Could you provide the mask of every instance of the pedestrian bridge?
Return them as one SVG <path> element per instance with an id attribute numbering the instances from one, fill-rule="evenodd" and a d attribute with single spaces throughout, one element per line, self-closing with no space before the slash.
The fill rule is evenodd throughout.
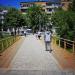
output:
<path id="1" fill-rule="evenodd" d="M 1 52 L 0 61 L 0 68 L 1 70 L 3 69 L 7 69 L 8 71 L 7 73 L 9 74 L 10 72 L 13 73 L 15 72 L 16 74 L 19 73 L 19 74 L 23 73 L 25 73 L 23 74 L 28 73 L 28 75 L 51 75 L 49 74 L 54 75 L 74 75 L 75 73 L 73 71 L 75 68 L 75 57 L 74 53 L 70 53 L 68 52 L 64 49 L 59 47 L 59 45 L 57 45 L 55 39 L 56 41 L 55 37 L 53 40 L 51 46 L 53 50 L 52 53 L 51 53 L 47 51 L 45 51 L 45 46 L 44 41 L 42 36 L 40 41 L 38 38 L 37 39 L 35 35 L 29 35 L 26 37 L 22 36 L 19 41 L 18 41 L 15 43 L 10 47 L 2 53 Z M 5 73 L 1 71 L 2 73 L 2 74 Z"/>

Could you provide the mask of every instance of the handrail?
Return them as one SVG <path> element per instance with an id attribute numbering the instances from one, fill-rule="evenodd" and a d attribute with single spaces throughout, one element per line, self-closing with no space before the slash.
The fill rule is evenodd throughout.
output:
<path id="1" fill-rule="evenodd" d="M 71 43 L 75 42 L 75 41 L 70 40 L 62 38 L 55 36 L 53 36 L 59 39 L 62 39 L 66 41 L 73 42 Z"/>
<path id="2" fill-rule="evenodd" d="M 64 41 L 73 42 L 71 43 L 75 42 L 67 39 L 61 38 L 60 39 L 66 40 Z"/>
<path id="3" fill-rule="evenodd" d="M 0 40 L 1 41 L 14 37 L 15 36 L 10 36 L 10 37 L 3 39 Z"/>
<path id="4" fill-rule="evenodd" d="M 13 36 L 0 40 L 0 54 L 2 52 L 11 45 L 20 38 L 16 36 L 17 37 L 14 36 Z"/>
<path id="5" fill-rule="evenodd" d="M 66 49 L 68 44 L 69 45 L 72 46 L 72 50 L 73 50 L 73 52 L 75 52 L 75 41 L 73 41 L 55 36 L 52 36 L 55 37 L 55 44 L 57 40 L 56 40 L 56 37 L 58 39 L 59 43 L 58 43 L 60 47 L 60 40 L 64 43 L 64 49 Z M 71 43 L 68 42 L 71 42 Z M 71 43 L 73 43 L 71 44 Z"/>

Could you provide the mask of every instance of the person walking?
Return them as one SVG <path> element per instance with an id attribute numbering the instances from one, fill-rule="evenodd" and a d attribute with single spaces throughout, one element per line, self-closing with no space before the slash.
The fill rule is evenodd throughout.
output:
<path id="1" fill-rule="evenodd" d="M 51 46 L 52 35 L 51 31 L 45 31 L 44 38 L 45 43 L 46 51 L 50 51 L 51 52 L 52 51 Z"/>
<path id="2" fill-rule="evenodd" d="M 42 32 L 38 31 L 38 36 L 39 40 L 41 37 L 41 33 Z"/>
<path id="3" fill-rule="evenodd" d="M 24 34 L 26 38 L 26 31 L 24 31 Z"/>

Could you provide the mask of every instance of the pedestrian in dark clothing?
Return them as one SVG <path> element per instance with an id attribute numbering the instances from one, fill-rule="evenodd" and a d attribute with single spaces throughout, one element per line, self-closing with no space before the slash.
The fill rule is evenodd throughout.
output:
<path id="1" fill-rule="evenodd" d="M 39 40 L 41 37 L 41 32 L 39 30 L 38 35 Z"/>
<path id="2" fill-rule="evenodd" d="M 26 38 L 26 31 L 24 31 L 24 34 Z"/>

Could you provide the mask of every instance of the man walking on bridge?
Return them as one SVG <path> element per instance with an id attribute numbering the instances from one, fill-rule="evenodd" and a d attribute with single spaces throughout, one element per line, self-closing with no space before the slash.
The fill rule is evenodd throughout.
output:
<path id="1" fill-rule="evenodd" d="M 51 46 L 52 35 L 51 31 L 45 31 L 44 38 L 45 43 L 46 51 L 50 51 L 51 52 L 52 51 Z"/>

